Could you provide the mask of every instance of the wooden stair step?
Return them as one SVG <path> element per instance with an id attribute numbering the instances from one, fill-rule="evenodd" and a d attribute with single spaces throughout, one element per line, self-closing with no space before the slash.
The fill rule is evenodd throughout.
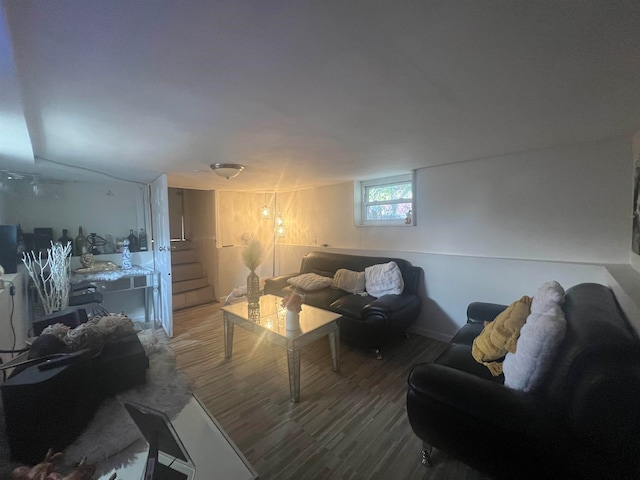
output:
<path id="1" fill-rule="evenodd" d="M 173 250 L 171 260 L 172 266 L 190 263 L 194 263 L 198 262 L 198 256 L 196 250 L 179 250 L 174 252 Z"/>
<path id="2" fill-rule="evenodd" d="M 198 305 L 211 303 L 216 301 L 213 294 L 213 289 L 209 284 L 205 287 L 178 293 L 174 293 L 172 296 L 173 304 L 173 309 L 174 311 L 192 307 Z"/>
<path id="3" fill-rule="evenodd" d="M 171 247 L 172 253 L 178 251 L 186 250 L 190 250 L 192 247 L 192 243 L 189 239 L 184 241 L 171 241 Z"/>
<path id="4" fill-rule="evenodd" d="M 200 278 L 195 279 L 180 281 L 172 281 L 172 287 L 173 293 L 181 293 L 190 290 L 206 287 L 209 285 L 208 280 L 205 276 Z"/>
<path id="5" fill-rule="evenodd" d="M 206 275 L 205 274 L 201 264 L 198 262 L 194 262 L 192 263 L 188 263 L 172 266 L 172 282 L 177 282 L 194 279 L 200 278 Z"/>

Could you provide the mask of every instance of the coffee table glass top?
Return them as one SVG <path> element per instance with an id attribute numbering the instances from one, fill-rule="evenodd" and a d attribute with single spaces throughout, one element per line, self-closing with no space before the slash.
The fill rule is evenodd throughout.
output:
<path id="1" fill-rule="evenodd" d="M 246 301 L 222 307 L 223 310 L 231 314 L 235 317 L 244 319 L 273 332 L 288 338 L 295 336 L 300 336 L 317 329 L 340 318 L 340 314 L 303 304 L 300 314 L 300 331 L 286 331 L 286 316 L 287 310 L 281 306 L 281 302 L 282 298 L 274 295 L 268 294 L 260 297 L 259 304 L 256 308 L 251 308 Z"/>

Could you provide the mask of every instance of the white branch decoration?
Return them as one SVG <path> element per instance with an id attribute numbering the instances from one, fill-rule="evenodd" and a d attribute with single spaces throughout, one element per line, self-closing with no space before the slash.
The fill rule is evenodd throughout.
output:
<path id="1" fill-rule="evenodd" d="M 47 248 L 47 258 L 43 261 L 41 252 L 37 257 L 33 251 L 23 254 L 22 260 L 36 288 L 44 309 L 46 315 L 67 308 L 70 289 L 70 264 L 71 242 L 64 246 L 58 243 L 52 244 L 51 248 Z"/>

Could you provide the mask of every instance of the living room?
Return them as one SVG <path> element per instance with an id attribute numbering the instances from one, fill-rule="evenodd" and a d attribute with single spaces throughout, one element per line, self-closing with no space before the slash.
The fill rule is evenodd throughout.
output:
<path id="1" fill-rule="evenodd" d="M 638 7 L 631 1 L 612 7 L 581 2 L 500 5 L 464 2 L 448 7 L 434 3 L 401 7 L 380 4 L 369 9 L 358 3 L 308 8 L 283 2 L 271 12 L 263 5 L 222 9 L 210 17 L 166 4 L 135 6 L 120 2 L 94 10 L 72 2 L 60 9 L 4 0 L 2 16 L 2 86 L 13 92 L 1 109 L 21 119 L 21 129 L 0 129 L 0 145 L 10 145 L 9 137 L 22 139 L 27 152 L 0 148 L 0 172 L 17 172 L 43 181 L 39 197 L 32 187 L 13 189 L 5 176 L 0 179 L 0 224 L 53 228 L 56 239 L 64 228 L 122 236 L 131 228 L 152 230 L 145 187 L 164 172 L 171 188 L 193 189 L 209 196 L 212 234 L 198 238 L 213 257 L 212 279 L 218 301 L 246 282 L 248 270 L 242 263 L 243 239 L 254 234 L 262 240 L 267 252 L 257 272 L 261 278 L 298 271 L 305 253 L 317 251 L 402 258 L 423 269 L 422 310 L 410 334 L 445 343 L 466 323 L 466 306 L 474 300 L 507 304 L 553 279 L 566 287 L 589 281 L 610 286 L 632 325 L 640 332 L 640 255 L 632 249 L 640 141 L 640 95 L 637 88 Z M 367 227 L 356 224 L 361 181 L 413 173 L 413 218 L 411 226 Z M 208 164 L 233 161 L 246 167 L 236 178 L 216 177 Z M 285 223 L 284 237 L 275 236 L 271 226 L 277 213 Z M 122 307 L 139 315 L 142 298 Z M 9 296 L 0 296 L 2 316 L 11 308 Z M 135 260 L 153 268 L 152 252 Z M 260 207 L 271 206 L 270 220 L 260 219 Z M 231 69 L 235 55 L 249 60 Z M 186 312 L 171 321 L 190 323 Z M 317 45 L 305 27 L 323 39 Z M 271 353 L 261 351 L 261 360 L 272 361 Z M 219 48 L 195 48 L 210 41 Z"/>

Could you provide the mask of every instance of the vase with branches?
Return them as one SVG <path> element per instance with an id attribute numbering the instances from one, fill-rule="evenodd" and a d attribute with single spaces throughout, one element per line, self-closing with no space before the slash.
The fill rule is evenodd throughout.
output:
<path id="1" fill-rule="evenodd" d="M 245 266 L 251 271 L 247 279 L 247 298 L 250 306 L 254 306 L 259 303 L 260 289 L 260 283 L 259 276 L 254 272 L 262 262 L 264 253 L 264 249 L 260 241 L 251 237 L 242 253 L 242 259 Z"/>

